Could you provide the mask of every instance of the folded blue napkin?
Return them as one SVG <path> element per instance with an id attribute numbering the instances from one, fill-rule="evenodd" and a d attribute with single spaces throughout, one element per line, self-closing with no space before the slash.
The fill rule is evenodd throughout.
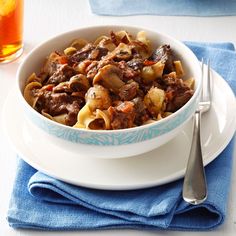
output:
<path id="1" fill-rule="evenodd" d="M 178 16 L 219 16 L 236 15 L 236 0 L 229 0 L 225 1 L 219 0 L 147 0 L 143 1 L 137 0 L 89 0 L 91 9 L 94 14 L 103 15 L 123 16 L 126 15 L 155 15 Z"/>
<path id="2" fill-rule="evenodd" d="M 98 190 L 75 186 L 59 181 L 36 170 L 20 159 L 19 160 L 16 178 L 9 207 L 7 219 L 11 227 L 16 228 L 26 228 L 46 230 L 77 230 L 112 229 L 123 229 L 127 228 L 147 230 L 161 229 L 176 230 L 210 230 L 222 224 L 227 214 L 227 203 L 232 169 L 233 151 L 234 142 L 231 140 L 226 149 L 211 163 L 206 168 L 206 173 L 208 185 L 208 198 L 204 203 L 197 206 L 190 205 L 183 201 L 181 194 L 183 179 L 164 185 L 145 189 L 125 191 L 110 191 Z M 185 43 L 194 51 L 199 58 L 210 58 L 212 67 L 222 75 L 227 81 L 235 92 L 236 90 L 236 83 L 235 79 L 236 73 L 236 55 L 233 45 L 229 43 L 215 44 Z"/>

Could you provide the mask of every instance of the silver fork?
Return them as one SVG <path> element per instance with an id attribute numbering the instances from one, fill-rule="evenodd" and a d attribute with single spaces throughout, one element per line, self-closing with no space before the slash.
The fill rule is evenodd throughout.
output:
<path id="1" fill-rule="evenodd" d="M 203 159 L 201 143 L 201 115 L 206 112 L 210 110 L 212 97 L 212 85 L 210 67 L 210 63 L 208 60 L 207 71 L 207 79 L 205 82 L 204 79 L 205 78 L 204 73 L 205 69 L 204 68 L 203 59 L 202 61 L 202 81 L 203 85 L 201 95 L 201 99 L 198 107 L 195 113 L 194 118 L 194 124 L 193 135 L 190 153 L 184 179 L 183 190 L 182 194 L 185 201 L 191 204 L 197 205 L 205 201 L 207 197 L 207 185 L 205 176 L 205 172 L 203 163 Z"/>

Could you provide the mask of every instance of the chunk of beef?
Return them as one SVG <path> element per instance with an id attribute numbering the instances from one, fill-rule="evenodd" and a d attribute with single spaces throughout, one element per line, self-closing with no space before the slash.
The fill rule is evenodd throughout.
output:
<path id="1" fill-rule="evenodd" d="M 100 68 L 101 68 L 109 64 L 111 65 L 115 65 L 118 64 L 113 61 L 114 60 L 109 59 L 106 59 L 98 61 L 93 61 L 86 69 L 87 77 L 91 83 L 93 80 L 93 79 L 98 72 Z"/>
<path id="2" fill-rule="evenodd" d="M 60 58 L 61 58 L 60 54 L 56 52 L 52 52 L 46 60 L 41 70 L 41 74 L 47 74 L 49 76 L 53 75 L 53 73 L 55 73 L 60 65 L 62 65 L 59 62 Z"/>
<path id="3" fill-rule="evenodd" d="M 47 83 L 48 84 L 58 84 L 62 82 L 68 81 L 70 78 L 76 74 L 76 71 L 71 67 L 66 64 L 65 65 L 61 65 L 48 80 Z"/>
<path id="4" fill-rule="evenodd" d="M 156 49 L 149 59 L 156 62 L 161 61 L 164 63 L 165 63 L 164 73 L 169 73 L 173 71 L 174 71 L 173 60 L 173 56 L 172 51 L 170 47 L 170 45 L 164 45 Z"/>
<path id="5" fill-rule="evenodd" d="M 89 43 L 81 49 L 79 50 L 70 57 L 69 59 L 72 64 L 75 63 L 77 63 L 90 58 L 89 57 L 89 56 L 93 49 L 94 50 L 96 48 L 93 44 Z"/>
<path id="6" fill-rule="evenodd" d="M 174 112 L 176 111 L 186 104 L 192 96 L 193 94 L 193 90 L 186 90 L 181 92 L 176 93 L 175 97 L 174 95 L 173 98 L 173 99 L 167 103 L 166 110 L 168 112 Z"/>
<path id="7" fill-rule="evenodd" d="M 192 96 L 194 92 L 194 91 L 187 86 L 183 81 L 182 79 L 176 78 L 169 76 L 164 76 L 162 79 L 162 83 L 164 83 L 163 87 L 165 87 L 166 95 L 166 100 L 167 104 L 166 109 L 167 112 L 174 112 L 183 106 Z"/>
<path id="8" fill-rule="evenodd" d="M 99 62 L 97 61 L 93 61 L 86 69 L 85 71 L 87 75 L 87 77 L 92 84 L 93 79 L 97 73 L 99 69 Z"/>
<path id="9" fill-rule="evenodd" d="M 134 123 L 138 126 L 142 125 L 143 123 L 149 119 L 149 115 L 147 113 L 146 108 L 144 104 L 143 99 L 141 97 L 137 97 L 132 100 L 132 101 L 134 104 L 135 112 L 135 116 Z"/>
<path id="10" fill-rule="evenodd" d="M 118 106 L 116 107 L 112 107 L 112 106 L 108 108 L 108 113 L 111 119 L 111 129 L 119 129 L 130 128 L 134 126 L 135 111 L 133 102 L 125 101 Z"/>
<path id="11" fill-rule="evenodd" d="M 123 61 L 119 61 L 121 62 L 118 62 L 118 67 L 122 70 L 123 76 L 123 80 L 126 81 L 133 79 L 136 77 L 139 77 L 141 72 L 139 71 L 141 70 L 135 70 L 132 68 L 128 66 L 127 62 Z"/>
<path id="12" fill-rule="evenodd" d="M 90 86 L 88 81 L 85 75 L 81 74 L 76 74 L 76 75 L 71 77 L 69 81 L 64 82 L 60 83 L 57 85 L 56 86 L 52 84 L 46 85 L 47 86 L 53 85 L 51 90 L 55 93 L 61 93 L 65 92 L 72 95 L 73 96 L 84 96 L 84 95 L 89 88 Z"/>
<path id="13" fill-rule="evenodd" d="M 142 83 L 138 84 L 140 85 L 139 87 L 141 91 L 140 91 L 139 93 L 140 98 L 141 97 L 145 97 L 143 96 L 148 93 L 148 92 L 152 87 L 156 87 L 161 89 L 164 90 L 165 90 L 166 86 L 167 85 L 159 83 L 159 81 L 154 81 L 151 83 L 146 83 L 148 84 Z M 141 95 L 140 92 L 141 92 L 142 92 L 143 95 Z"/>
<path id="14" fill-rule="evenodd" d="M 143 60 L 139 58 L 133 58 L 133 59 L 127 62 L 127 65 L 131 68 L 136 71 L 141 70 L 142 70 L 143 66 Z"/>
<path id="15" fill-rule="evenodd" d="M 68 103 L 66 107 L 68 112 L 67 116 L 65 120 L 66 125 L 73 126 L 77 121 L 77 117 L 78 113 L 81 108 L 82 101 L 80 98 L 79 100 L 74 97 L 75 100 L 71 102 L 73 103 Z"/>
<path id="16" fill-rule="evenodd" d="M 58 69 L 61 65 L 67 63 L 67 56 L 63 55 L 61 55 L 57 52 L 52 52 L 46 60 L 41 70 L 39 77 L 44 77 L 44 78 L 52 76 Z"/>
<path id="17" fill-rule="evenodd" d="M 166 86 L 176 86 L 181 84 L 182 83 L 182 79 L 181 81 L 180 79 L 169 76 L 163 76 L 161 80 L 165 83 Z"/>
<path id="18" fill-rule="evenodd" d="M 107 55 L 108 51 L 108 49 L 103 47 L 93 45 L 93 44 L 90 43 L 72 55 L 69 59 L 72 64 L 74 63 L 78 63 L 85 60 L 100 60 L 103 56 Z"/>
<path id="19" fill-rule="evenodd" d="M 53 92 L 56 93 L 60 93 L 64 92 L 68 93 L 72 93 L 71 89 L 69 87 L 68 82 L 63 82 L 65 83 L 61 83 L 54 87 L 53 88 Z"/>
<path id="20" fill-rule="evenodd" d="M 126 101 L 124 100 L 128 101 L 132 100 L 137 94 L 139 86 L 138 83 L 133 81 L 133 82 L 125 84 L 125 85 L 120 88 L 119 95 L 121 99 L 121 100 Z"/>
<path id="21" fill-rule="evenodd" d="M 108 49 L 106 48 L 101 47 L 97 46 L 94 50 L 93 49 L 89 55 L 88 59 L 93 60 L 100 60 L 103 56 L 107 55 L 108 51 Z"/>
<path id="22" fill-rule="evenodd" d="M 84 103 L 84 100 L 79 97 L 73 96 L 71 96 L 64 92 L 65 93 L 54 93 L 51 91 L 44 90 L 43 92 L 39 93 L 38 92 L 39 96 L 37 107 L 40 112 L 43 108 L 45 112 L 46 112 L 52 116 L 55 116 L 60 115 L 66 113 L 75 113 L 77 114 L 79 110 Z"/>

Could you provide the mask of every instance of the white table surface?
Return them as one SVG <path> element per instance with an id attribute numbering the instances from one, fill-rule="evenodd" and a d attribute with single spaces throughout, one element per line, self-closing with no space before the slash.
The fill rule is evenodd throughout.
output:
<path id="1" fill-rule="evenodd" d="M 168 34 L 181 40 L 204 41 L 212 41 L 217 42 L 228 41 L 233 42 L 236 46 L 236 16 L 232 17 L 198 17 L 200 18 L 189 17 L 142 16 L 122 17 L 107 17 L 94 15 L 91 13 L 88 1 L 78 0 L 25 0 L 25 30 L 24 37 L 25 47 L 23 56 L 15 62 L 5 65 L 0 65 L 0 114 L 2 117 L 2 108 L 6 97 L 14 85 L 16 71 L 20 63 L 26 54 L 35 46 L 39 43 L 59 33 L 73 29 L 90 25 L 107 24 L 131 24 L 142 27 L 148 27 Z M 28 236 L 45 235 L 43 236 L 63 235 L 67 236 L 74 235 L 107 235 L 111 236 L 124 235 L 171 235 L 175 236 L 186 235 L 191 236 L 198 235 L 231 236 L 236 235 L 236 168 L 234 163 L 233 176 L 228 207 L 228 214 L 225 223 L 214 231 L 208 232 L 174 232 L 170 231 L 164 232 L 146 232 L 134 230 L 116 230 L 85 232 L 47 232 L 27 230 L 14 230 L 8 226 L 6 219 L 6 214 L 7 210 L 15 173 L 15 160 L 16 154 L 5 138 L 2 133 L 2 127 L 0 127 L 0 236 Z"/>

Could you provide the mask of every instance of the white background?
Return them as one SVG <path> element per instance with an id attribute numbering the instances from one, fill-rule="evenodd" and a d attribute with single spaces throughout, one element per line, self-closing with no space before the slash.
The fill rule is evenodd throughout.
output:
<path id="1" fill-rule="evenodd" d="M 228 41 L 233 42 L 236 46 L 236 16 L 232 17 L 176 17 L 154 16 L 107 17 L 94 15 L 91 13 L 89 5 L 87 1 L 79 0 L 25 0 L 25 26 L 24 41 L 25 45 L 23 57 L 13 63 L 0 66 L 0 113 L 2 117 L 2 108 L 6 97 L 15 83 L 15 75 L 19 64 L 27 53 L 35 46 L 41 42 L 59 33 L 73 29 L 90 25 L 109 24 L 129 24 L 142 27 L 146 27 L 166 33 L 181 40 L 202 41 L 210 41 L 217 42 Z M 2 134 L 2 127 L 0 127 L 0 236 L 30 236 L 42 235 L 47 236 L 66 235 L 107 235 L 111 236 L 130 235 L 171 235 L 176 236 L 185 235 L 192 236 L 197 235 L 232 236 L 236 234 L 236 184 L 235 163 L 234 165 L 233 178 L 228 207 L 228 214 L 225 223 L 216 230 L 209 232 L 173 232 L 169 231 L 165 232 L 147 232 L 132 230 L 123 230 L 119 231 L 113 230 L 106 231 L 82 232 L 50 232 L 19 230 L 14 230 L 9 227 L 5 218 L 15 173 L 15 159 L 16 155 L 5 139 Z"/>

